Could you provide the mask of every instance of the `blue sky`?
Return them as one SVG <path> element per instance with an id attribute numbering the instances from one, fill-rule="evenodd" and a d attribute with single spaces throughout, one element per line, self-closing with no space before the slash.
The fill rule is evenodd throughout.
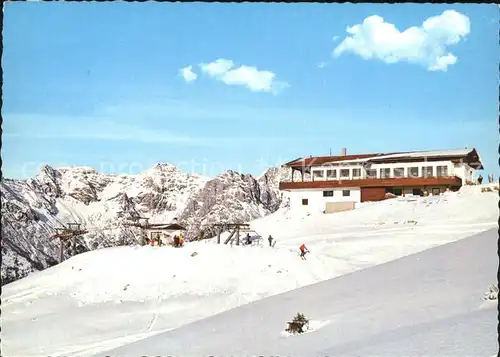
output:
<path id="1" fill-rule="evenodd" d="M 148 3 L 51 3 L 6 3 L 4 8 L 3 97 L 3 176 L 14 178 L 34 176 L 42 163 L 57 166 L 84 165 L 108 172 L 136 172 L 150 168 L 157 162 L 170 162 L 187 171 L 213 176 L 227 169 L 259 174 L 268 166 L 280 164 L 300 156 L 337 154 L 345 146 L 349 153 L 361 153 L 477 147 L 488 172 L 498 174 L 498 30 L 499 10 L 496 5 L 270 4 Z"/>

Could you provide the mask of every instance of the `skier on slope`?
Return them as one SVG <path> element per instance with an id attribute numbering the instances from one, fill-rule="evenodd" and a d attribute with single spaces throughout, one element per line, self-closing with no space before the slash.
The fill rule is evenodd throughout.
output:
<path id="1" fill-rule="evenodd" d="M 305 257 L 306 253 L 310 252 L 303 243 L 299 248 L 301 252 L 300 255 L 301 259 L 305 260 Z"/>
<path id="2" fill-rule="evenodd" d="M 271 235 L 270 234 L 268 238 L 269 244 L 269 246 L 272 247 L 272 243 L 273 239 Z"/>

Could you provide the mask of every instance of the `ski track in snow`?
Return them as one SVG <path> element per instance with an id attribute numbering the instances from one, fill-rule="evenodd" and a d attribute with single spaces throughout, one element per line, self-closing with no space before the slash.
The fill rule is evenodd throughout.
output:
<path id="1" fill-rule="evenodd" d="M 272 234 L 276 241 L 276 246 L 248 247 L 215 244 L 215 239 L 189 243 L 182 249 L 143 247 L 117 247 L 97 250 L 75 256 L 59 265 L 34 274 L 3 287 L 2 302 L 3 324 L 2 334 L 3 352 L 10 356 L 90 356 L 233 308 L 257 300 L 396 259 L 460 239 L 497 226 L 498 212 L 498 197 L 496 192 L 482 193 L 466 187 L 458 194 L 447 195 L 447 200 L 429 205 L 427 199 L 418 199 L 413 202 L 384 202 L 366 205 L 354 211 L 328 215 L 300 215 L 284 210 L 251 222 L 252 227 L 263 235 Z M 306 261 L 299 260 L 298 247 L 303 242 L 310 250 Z M 418 224 L 401 224 L 411 219 Z M 223 242 L 227 233 L 220 235 Z"/>
<path id="2" fill-rule="evenodd" d="M 73 346 L 73 349 L 69 350 L 64 349 L 62 352 L 57 352 L 51 353 L 51 356 L 58 357 L 72 356 L 76 357 L 84 355 L 89 355 L 100 352 L 100 351 L 112 349 L 126 344 L 135 342 L 155 335 L 160 333 L 169 331 L 170 329 L 160 330 L 152 332 L 144 333 L 139 333 L 134 335 L 130 335 L 113 339 L 107 340 L 103 342 L 99 342 L 94 344 L 78 346 Z"/>
<path id="3" fill-rule="evenodd" d="M 157 284 L 157 294 L 156 305 L 153 317 L 147 329 L 148 332 L 151 332 L 158 318 L 158 311 L 160 304 L 161 299 L 160 292 L 160 287 L 159 289 L 160 284 L 158 282 Z"/>

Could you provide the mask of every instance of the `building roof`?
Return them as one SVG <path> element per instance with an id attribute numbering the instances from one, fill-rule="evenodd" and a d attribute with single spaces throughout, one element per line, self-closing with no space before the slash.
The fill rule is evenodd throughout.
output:
<path id="1" fill-rule="evenodd" d="M 174 224 L 152 224 L 148 225 L 148 229 L 153 230 L 169 230 L 173 231 L 182 230 L 186 230 L 186 228 L 176 223 L 172 223 Z"/>
<path id="2" fill-rule="evenodd" d="M 290 162 L 284 164 L 283 166 L 299 167 L 306 166 L 306 167 L 313 166 L 321 165 L 332 162 L 348 161 L 352 161 L 354 160 L 371 158 L 371 157 L 383 155 L 389 155 L 387 154 L 359 154 L 355 155 L 335 156 L 324 156 L 316 157 L 300 158 Z"/>
<path id="3" fill-rule="evenodd" d="M 443 150 L 403 152 L 389 153 L 363 154 L 339 156 L 329 156 L 317 157 L 301 158 L 282 165 L 294 168 L 298 168 L 340 163 L 360 163 L 369 162 L 390 161 L 394 161 L 398 159 L 434 158 L 449 158 L 458 159 L 462 158 L 472 166 L 477 169 L 483 169 L 480 157 L 474 148 L 469 149 L 467 148 L 463 149 Z"/>

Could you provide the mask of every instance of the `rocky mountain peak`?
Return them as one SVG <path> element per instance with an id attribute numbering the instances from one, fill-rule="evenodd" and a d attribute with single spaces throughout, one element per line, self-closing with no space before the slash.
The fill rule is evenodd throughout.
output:
<path id="1" fill-rule="evenodd" d="M 169 172 L 174 171 L 180 171 L 176 166 L 170 163 L 166 162 L 157 162 L 153 167 L 152 169 L 154 170 L 161 171 L 165 171 Z"/>
<path id="2" fill-rule="evenodd" d="M 57 178 L 60 178 L 61 175 L 59 171 L 52 167 L 48 165 L 45 165 L 40 168 L 40 170 L 38 176 L 39 179 L 48 178 L 50 178 L 54 180 Z"/>

